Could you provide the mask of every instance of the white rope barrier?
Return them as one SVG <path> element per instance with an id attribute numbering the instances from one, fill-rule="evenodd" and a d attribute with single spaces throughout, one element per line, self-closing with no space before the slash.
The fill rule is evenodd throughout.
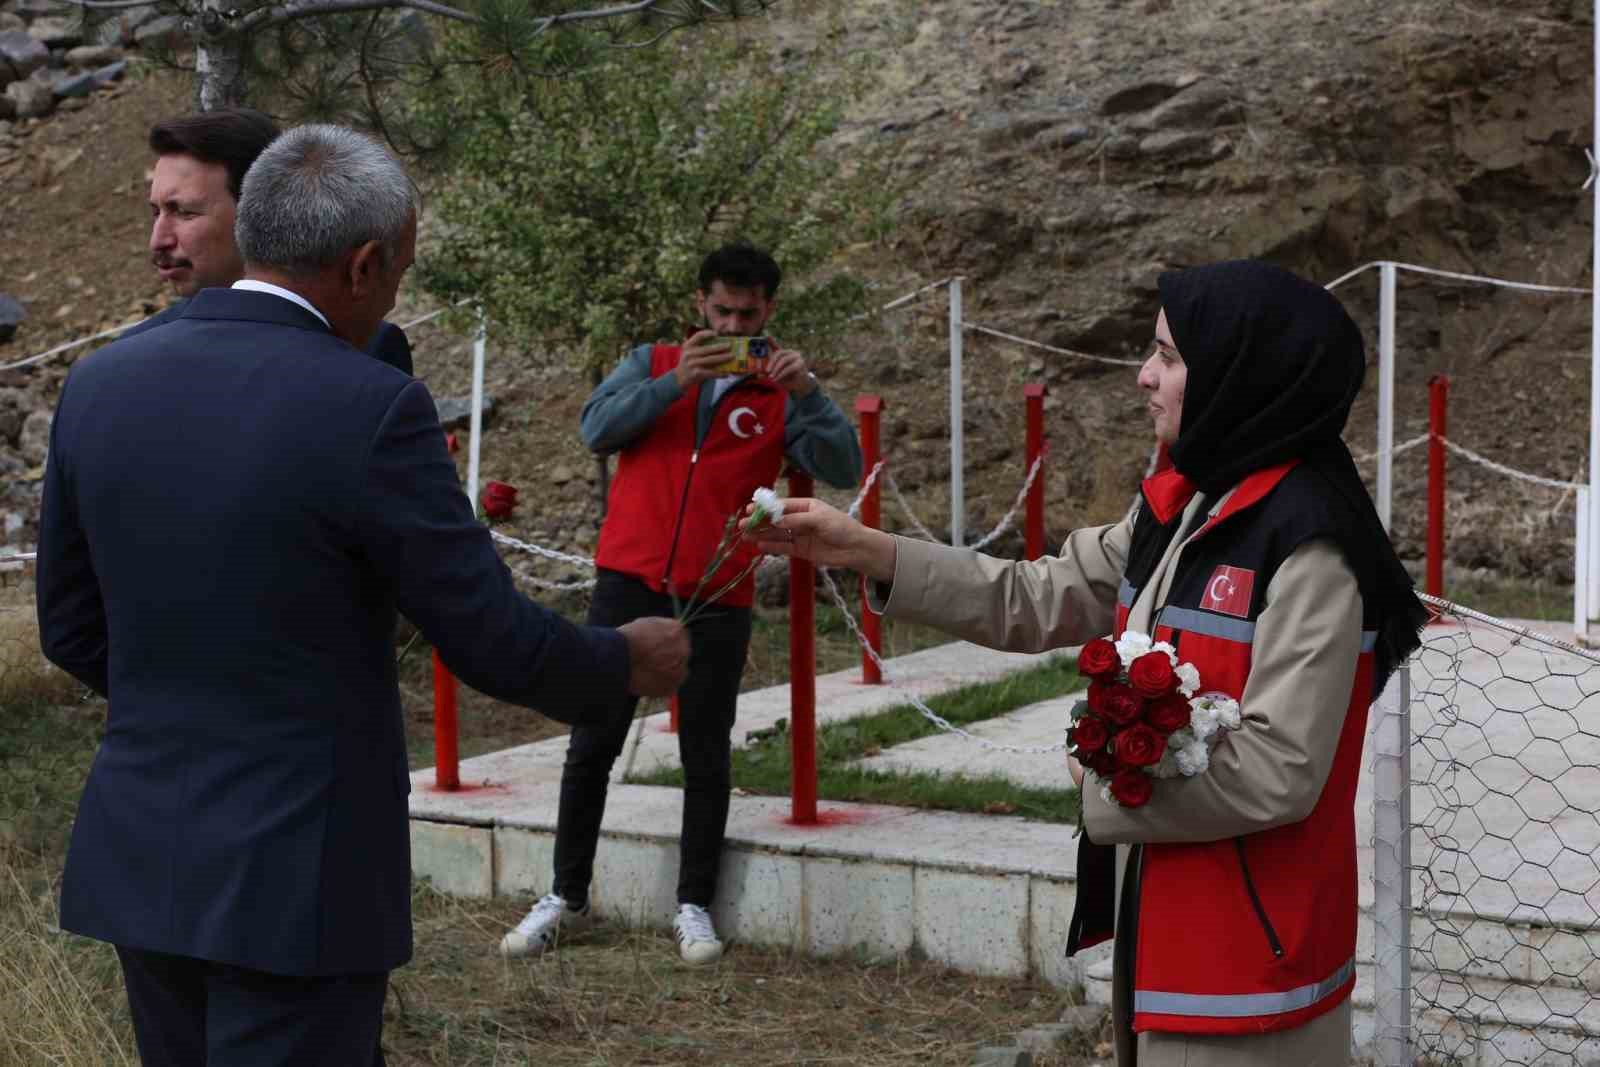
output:
<path id="1" fill-rule="evenodd" d="M 1588 288 L 1544 285 L 1449 271 L 1396 261 L 1394 265 L 1398 270 L 1455 280 L 1484 284 L 1496 287 L 1533 292 L 1586 295 L 1590 295 L 1592 290 Z"/>
<path id="2" fill-rule="evenodd" d="M 476 298 L 465 298 L 443 308 L 424 314 L 419 317 L 397 325 L 402 330 L 407 330 L 431 321 L 452 311 L 476 302 Z"/>
<path id="3" fill-rule="evenodd" d="M 0 556 L 0 565 L 18 563 L 22 563 L 36 561 L 37 553 L 30 552 Z"/>
<path id="4" fill-rule="evenodd" d="M 1010 528 L 1018 512 L 1024 504 L 1027 495 L 1042 468 L 1044 453 L 1034 459 L 1027 476 L 1010 509 L 990 533 L 970 546 L 973 550 L 981 550 L 1000 536 Z"/>
<path id="5" fill-rule="evenodd" d="M 1024 346 L 1074 358 L 1112 365 L 1139 367 L 1143 365 L 1144 360 L 1131 360 L 1100 356 L 1068 349 L 1025 338 L 971 322 L 966 322 L 961 325 L 967 330 L 992 336 Z"/>
<path id="6" fill-rule="evenodd" d="M 586 590 L 594 588 L 597 583 L 596 579 L 582 579 L 565 582 L 559 582 L 541 578 L 510 568 L 513 577 L 537 588 L 548 591 L 559 592 Z"/>
<path id="7" fill-rule="evenodd" d="M 881 306 L 877 311 L 880 313 L 891 311 L 911 301 L 922 294 L 946 287 L 950 284 L 952 278 L 947 278 L 925 285 L 890 302 Z"/>
<path id="8" fill-rule="evenodd" d="M 546 548 L 523 541 L 497 531 L 491 530 L 491 536 L 495 541 L 544 558 L 592 569 L 595 567 L 595 561 L 589 558 Z"/>
<path id="9" fill-rule="evenodd" d="M 886 460 L 880 459 L 864 481 L 859 492 L 847 510 L 847 515 L 853 519 L 857 519 L 861 508 L 865 500 L 886 464 Z"/>
<path id="10" fill-rule="evenodd" d="M 1355 268 L 1331 282 L 1326 284 L 1324 288 L 1330 291 L 1369 270 L 1377 268 L 1382 264 L 1378 261 L 1373 261 Z"/>
<path id="11" fill-rule="evenodd" d="M 1050 746 L 1013 746 L 991 741 L 953 724 L 935 712 L 914 693 L 906 692 L 907 701 L 927 720 L 942 731 L 954 734 L 990 750 L 1021 754 L 1042 755 L 1066 751 L 1066 741 Z M 832 576 L 831 568 L 817 567 L 818 571 L 849 629 L 870 659 L 875 663 L 885 684 L 893 685 L 886 663 L 866 638 Z"/>
<path id="12" fill-rule="evenodd" d="M 1519 480 L 1558 490 L 1574 490 L 1585 486 L 1581 484 L 1548 478 L 1518 470 L 1492 460 L 1464 446 L 1455 443 L 1444 437 L 1439 437 L 1440 443 L 1450 450 L 1497 473 Z"/>
<path id="13" fill-rule="evenodd" d="M 1353 454 L 1352 459 L 1357 463 L 1365 463 L 1385 455 L 1392 457 L 1397 456 L 1418 446 L 1430 440 L 1431 434 L 1424 433 L 1386 450 L 1379 450 L 1368 453 L 1358 454 Z"/>
<path id="14" fill-rule="evenodd" d="M 63 343 L 37 355 L 18 361 L 0 366 L 0 371 L 7 371 L 21 368 L 41 362 L 61 353 L 98 340 L 118 334 L 144 321 L 140 319 L 111 328 L 90 336 Z"/>
<path id="15" fill-rule="evenodd" d="M 885 472 L 885 480 L 906 518 L 920 537 L 928 541 L 941 544 L 946 543 L 928 529 L 916 515 L 898 485 L 892 472 Z"/>

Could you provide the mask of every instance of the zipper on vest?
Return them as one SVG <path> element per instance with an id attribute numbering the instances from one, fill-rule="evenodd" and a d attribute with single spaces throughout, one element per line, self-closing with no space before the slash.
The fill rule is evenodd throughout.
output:
<path id="1" fill-rule="evenodd" d="M 1275 958 L 1283 958 L 1285 952 L 1253 883 L 1246 860 L 1244 843 L 1242 837 L 1236 837 L 1234 841 L 1244 882 L 1253 907 L 1264 931 L 1273 954 Z"/>
<path id="2" fill-rule="evenodd" d="M 701 450 L 697 447 L 691 452 L 691 462 L 685 479 L 668 554 L 661 580 L 662 592 L 671 592 L 670 575 L 681 533 L 690 488 Z"/>

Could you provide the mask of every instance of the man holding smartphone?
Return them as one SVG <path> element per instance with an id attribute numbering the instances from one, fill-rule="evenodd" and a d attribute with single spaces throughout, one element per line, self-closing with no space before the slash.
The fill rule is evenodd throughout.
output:
<path id="1" fill-rule="evenodd" d="M 642 345 L 633 349 L 587 401 L 580 416 L 583 440 L 598 455 L 619 454 L 596 555 L 597 580 L 588 615 L 589 624 L 613 626 L 647 615 L 672 615 L 684 599 L 723 588 L 757 554 L 753 545 L 741 544 L 717 573 L 705 576 L 729 516 L 741 513 L 756 488 L 774 485 L 786 460 L 838 489 L 856 485 L 863 471 L 859 442 L 845 413 L 820 388 L 803 355 L 769 339 L 767 357 L 733 367 L 727 338 L 761 337 L 776 308 L 781 271 L 769 253 L 740 242 L 711 253 L 701 265 L 695 302 L 703 324 L 681 345 Z M 747 576 L 692 622 L 689 677 L 680 690 L 679 745 L 685 778 L 676 933 L 685 962 L 711 963 L 723 953 L 710 916 L 729 806 L 731 731 L 750 638 L 754 580 Z M 589 890 L 611 768 L 624 746 L 638 700 L 622 701 L 609 721 L 573 729 L 561 784 L 552 889 L 500 943 L 506 956 L 538 955 L 591 920 Z"/>

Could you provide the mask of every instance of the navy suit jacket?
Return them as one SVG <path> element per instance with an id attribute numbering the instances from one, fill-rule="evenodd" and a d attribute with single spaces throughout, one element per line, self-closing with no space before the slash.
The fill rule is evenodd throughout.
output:
<path id="1" fill-rule="evenodd" d="M 521 596 L 462 491 L 426 387 L 337 339 L 311 313 L 273 294 L 212 288 L 197 295 L 177 320 L 114 343 L 75 365 L 57 406 L 45 479 L 37 569 L 37 601 L 44 654 L 110 701 L 106 732 L 91 768 L 75 823 L 61 893 L 61 926 L 112 943 L 290 975 L 369 973 L 395 968 L 411 954 L 407 760 L 393 642 L 397 608 L 416 624 L 459 678 L 482 692 L 570 721 L 596 721 L 606 703 L 622 701 L 629 673 L 626 643 L 617 631 L 572 624 Z"/>
<path id="2" fill-rule="evenodd" d="M 414 374 L 411 350 L 408 338 L 399 326 L 383 321 L 365 350 L 368 354 L 409 375 Z M 181 317 L 190 302 L 190 298 L 183 298 L 154 315 L 134 325 L 119 335 L 119 339 L 126 339 Z"/>

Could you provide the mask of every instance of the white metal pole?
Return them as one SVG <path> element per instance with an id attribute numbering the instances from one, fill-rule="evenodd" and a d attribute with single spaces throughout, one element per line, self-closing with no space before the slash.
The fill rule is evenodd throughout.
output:
<path id="1" fill-rule="evenodd" d="M 1587 576 L 1590 570 L 1589 561 L 1589 488 L 1581 487 L 1576 490 L 1575 512 L 1574 613 L 1575 641 L 1580 644 L 1587 644 L 1590 613 Z"/>
<path id="2" fill-rule="evenodd" d="M 1395 308 L 1396 296 L 1396 268 L 1394 263 L 1386 261 L 1380 264 L 1379 347 L 1377 458 L 1377 508 L 1380 519 L 1386 530 L 1391 528 L 1394 418 Z"/>
<path id="3" fill-rule="evenodd" d="M 1381 1067 L 1408 1067 L 1412 1064 L 1410 943 L 1411 939 L 1411 901 L 1409 721 L 1410 691 L 1409 664 L 1398 665 L 1375 706 L 1373 723 L 1374 905 L 1374 952 L 1375 1062 Z"/>
<path id="4" fill-rule="evenodd" d="M 1594 215 L 1591 222 L 1595 231 L 1592 235 L 1591 300 L 1591 412 L 1589 449 L 1590 511 L 1588 526 L 1589 539 L 1587 607 L 1591 620 L 1600 604 L 1600 554 L 1597 550 L 1596 538 L 1600 538 L 1600 522 L 1596 519 L 1600 511 L 1600 179 L 1593 182 Z M 1596 0 L 1595 7 L 1593 58 L 1595 76 L 1593 102 L 1595 151 L 1600 151 L 1600 0 Z"/>
<path id="5" fill-rule="evenodd" d="M 481 435 L 484 370 L 486 351 L 486 317 L 481 311 L 473 346 L 473 359 L 467 490 L 475 515 L 479 510 L 480 439 Z"/>
<path id="6" fill-rule="evenodd" d="M 950 524 L 952 544 L 959 547 L 964 544 L 964 471 L 962 371 L 963 349 L 963 326 L 962 277 L 956 276 L 949 281 L 950 406 L 951 472 L 950 476 L 951 510 Z"/>

